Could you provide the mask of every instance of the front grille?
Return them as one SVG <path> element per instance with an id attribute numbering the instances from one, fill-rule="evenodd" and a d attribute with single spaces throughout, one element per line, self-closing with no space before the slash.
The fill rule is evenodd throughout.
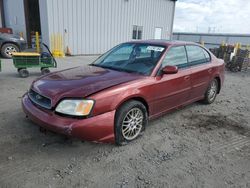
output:
<path id="1" fill-rule="evenodd" d="M 28 95 L 31 101 L 39 106 L 40 106 L 47 109 L 51 109 L 51 99 L 40 94 L 31 89 L 30 90 L 28 93 Z"/>

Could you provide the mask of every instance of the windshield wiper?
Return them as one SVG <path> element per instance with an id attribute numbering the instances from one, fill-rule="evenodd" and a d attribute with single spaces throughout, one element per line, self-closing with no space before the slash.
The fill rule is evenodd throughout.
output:
<path id="1" fill-rule="evenodd" d="M 90 64 L 90 66 L 94 66 L 98 67 L 105 68 L 113 70 L 122 71 L 123 69 L 115 67 L 102 65 L 98 64 Z"/>
<path id="2" fill-rule="evenodd" d="M 92 64 L 87 64 L 90 66 L 102 67 L 100 65 L 91 63 Z"/>
<path id="3" fill-rule="evenodd" d="M 106 66 L 102 65 L 100 67 L 109 69 L 118 71 L 122 71 L 122 69 L 120 68 L 110 66 Z"/>

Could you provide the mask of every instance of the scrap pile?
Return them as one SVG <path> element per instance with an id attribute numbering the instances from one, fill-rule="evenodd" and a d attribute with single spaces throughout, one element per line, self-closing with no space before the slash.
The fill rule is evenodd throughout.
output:
<path id="1" fill-rule="evenodd" d="M 248 49 L 242 49 L 239 44 L 238 44 L 234 46 L 230 45 L 222 45 L 218 48 L 209 49 L 217 58 L 224 59 L 226 66 L 229 70 L 233 72 L 242 71 L 246 71 L 250 65 L 250 50 Z"/>
<path id="2" fill-rule="evenodd" d="M 223 59 L 224 59 L 225 63 L 229 63 L 231 58 L 231 54 L 233 53 L 235 48 L 234 47 L 233 45 L 222 45 L 218 48 L 213 48 L 209 50 L 218 58 Z"/>
<path id="3" fill-rule="evenodd" d="M 228 69 L 234 72 L 241 71 L 247 71 L 249 64 L 250 66 L 249 50 L 245 49 L 246 50 L 240 49 L 238 49 L 235 56 L 233 56 L 232 60 L 230 62 L 226 64 L 228 68 Z"/>

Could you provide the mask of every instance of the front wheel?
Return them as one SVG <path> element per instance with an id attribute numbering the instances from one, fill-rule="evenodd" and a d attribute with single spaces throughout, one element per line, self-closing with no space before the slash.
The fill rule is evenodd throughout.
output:
<path id="1" fill-rule="evenodd" d="M 205 97 L 203 101 L 206 104 L 210 104 L 214 102 L 218 92 L 219 86 L 218 88 L 218 83 L 217 79 L 213 79 L 209 85 L 209 86 L 205 94 Z"/>
<path id="2" fill-rule="evenodd" d="M 117 145 L 123 145 L 138 138 L 143 132 L 148 122 L 148 116 L 146 107 L 140 102 L 138 101 L 132 100 L 127 102 L 118 109 L 115 119 L 115 140 Z"/>

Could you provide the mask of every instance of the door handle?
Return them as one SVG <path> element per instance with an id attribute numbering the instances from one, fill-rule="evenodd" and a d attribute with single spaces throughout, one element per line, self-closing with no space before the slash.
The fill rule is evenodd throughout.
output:
<path id="1" fill-rule="evenodd" d="M 212 73 L 212 68 L 210 68 L 209 70 L 208 68 L 208 73 Z"/>
<path id="2" fill-rule="evenodd" d="M 189 80 L 190 78 L 190 76 L 186 76 L 185 75 L 184 80 Z"/>

